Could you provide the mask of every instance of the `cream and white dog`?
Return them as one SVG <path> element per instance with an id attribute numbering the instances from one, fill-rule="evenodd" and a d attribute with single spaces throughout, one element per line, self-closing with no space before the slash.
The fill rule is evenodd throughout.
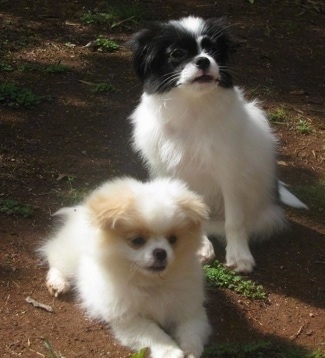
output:
<path id="1" fill-rule="evenodd" d="M 210 329 L 204 305 L 204 286 L 202 270 L 197 254 L 202 238 L 201 224 L 208 216 L 208 209 L 199 196 L 188 190 L 185 184 L 177 180 L 159 179 L 145 183 L 129 178 L 121 178 L 104 184 L 96 190 L 79 206 L 59 210 L 56 214 L 62 216 L 64 220 L 62 225 L 56 233 L 45 242 L 39 251 L 48 263 L 47 286 L 51 294 L 55 296 L 67 292 L 73 283 L 83 306 L 92 317 L 108 322 L 117 339 L 124 345 L 136 350 L 149 346 L 152 358 L 200 357 Z"/>

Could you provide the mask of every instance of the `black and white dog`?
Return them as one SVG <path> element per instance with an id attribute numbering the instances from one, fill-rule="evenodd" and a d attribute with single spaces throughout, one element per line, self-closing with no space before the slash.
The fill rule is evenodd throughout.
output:
<path id="1" fill-rule="evenodd" d="M 249 248 L 249 240 L 256 237 L 268 236 L 277 229 L 282 228 L 285 221 L 279 202 L 295 207 L 307 207 L 290 193 L 276 177 L 276 140 L 271 131 L 265 115 L 255 102 L 247 102 L 239 88 L 235 87 L 228 66 L 229 56 L 233 43 L 223 20 L 205 20 L 195 17 L 187 17 L 179 20 L 156 24 L 135 34 L 130 41 L 136 73 L 144 85 L 144 92 L 139 105 L 131 116 L 134 147 L 144 158 L 152 177 L 167 176 L 179 178 L 187 182 L 190 188 L 203 196 L 210 209 L 211 216 L 206 228 L 207 235 L 223 235 L 226 239 L 226 265 L 235 268 L 237 272 L 251 272 L 255 263 Z M 212 245 L 205 236 L 200 254 L 203 261 L 213 258 L 214 253 Z"/>

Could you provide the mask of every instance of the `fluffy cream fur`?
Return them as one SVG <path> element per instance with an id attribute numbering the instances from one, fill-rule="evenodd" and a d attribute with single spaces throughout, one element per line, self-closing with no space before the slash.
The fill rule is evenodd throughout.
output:
<path id="1" fill-rule="evenodd" d="M 122 344 L 134 349 L 149 347 L 153 358 L 200 357 L 210 329 L 204 306 L 204 294 L 202 270 L 196 253 L 201 242 L 202 235 L 201 224 L 208 216 L 208 209 L 199 196 L 189 191 L 185 185 L 179 181 L 168 179 L 158 179 L 147 183 L 143 183 L 129 178 L 122 178 L 105 184 L 96 190 L 78 207 L 61 209 L 57 214 L 64 217 L 64 223 L 54 236 L 47 240 L 40 251 L 49 263 L 47 286 L 51 294 L 56 296 L 69 290 L 72 282 L 75 286 L 83 306 L 91 316 L 109 323 L 115 335 Z"/>

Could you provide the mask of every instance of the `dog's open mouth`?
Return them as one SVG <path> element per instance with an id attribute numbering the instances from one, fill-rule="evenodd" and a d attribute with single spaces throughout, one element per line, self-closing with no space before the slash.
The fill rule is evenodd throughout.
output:
<path id="1" fill-rule="evenodd" d="M 161 272 L 165 270 L 166 268 L 166 264 L 161 263 L 157 263 L 153 265 L 149 267 L 148 266 L 148 270 L 154 272 Z"/>
<path id="2" fill-rule="evenodd" d="M 191 82 L 196 83 L 208 83 L 216 81 L 216 78 L 212 77 L 214 76 L 208 75 L 204 75 L 197 77 Z"/>

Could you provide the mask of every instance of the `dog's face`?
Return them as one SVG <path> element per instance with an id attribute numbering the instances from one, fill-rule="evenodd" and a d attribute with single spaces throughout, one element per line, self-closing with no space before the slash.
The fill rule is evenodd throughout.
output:
<path id="1" fill-rule="evenodd" d="M 202 18 L 188 17 L 180 20 L 155 25 L 150 28 L 142 30 L 134 35 L 129 42 L 133 51 L 133 59 L 136 72 L 143 83 L 145 91 L 150 94 L 167 92 L 176 87 L 182 89 L 188 90 L 194 93 L 205 93 L 212 90 L 217 86 L 226 87 L 232 87 L 232 78 L 228 71 L 227 66 L 230 52 L 233 45 L 225 25 L 221 19 L 204 21 Z"/>
<path id="2" fill-rule="evenodd" d="M 108 252 L 110 256 L 115 255 L 120 265 L 127 265 L 129 270 L 147 275 L 159 274 L 163 276 L 173 265 L 178 260 L 182 260 L 193 256 L 198 249 L 201 242 L 201 224 L 203 220 L 207 219 L 208 209 L 199 197 L 187 189 L 184 184 L 177 181 L 166 179 L 161 179 L 146 183 L 141 183 L 131 179 L 123 179 L 103 187 L 93 193 L 86 203 L 92 212 L 92 219 L 96 226 L 100 228 L 102 235 L 101 247 Z"/>

